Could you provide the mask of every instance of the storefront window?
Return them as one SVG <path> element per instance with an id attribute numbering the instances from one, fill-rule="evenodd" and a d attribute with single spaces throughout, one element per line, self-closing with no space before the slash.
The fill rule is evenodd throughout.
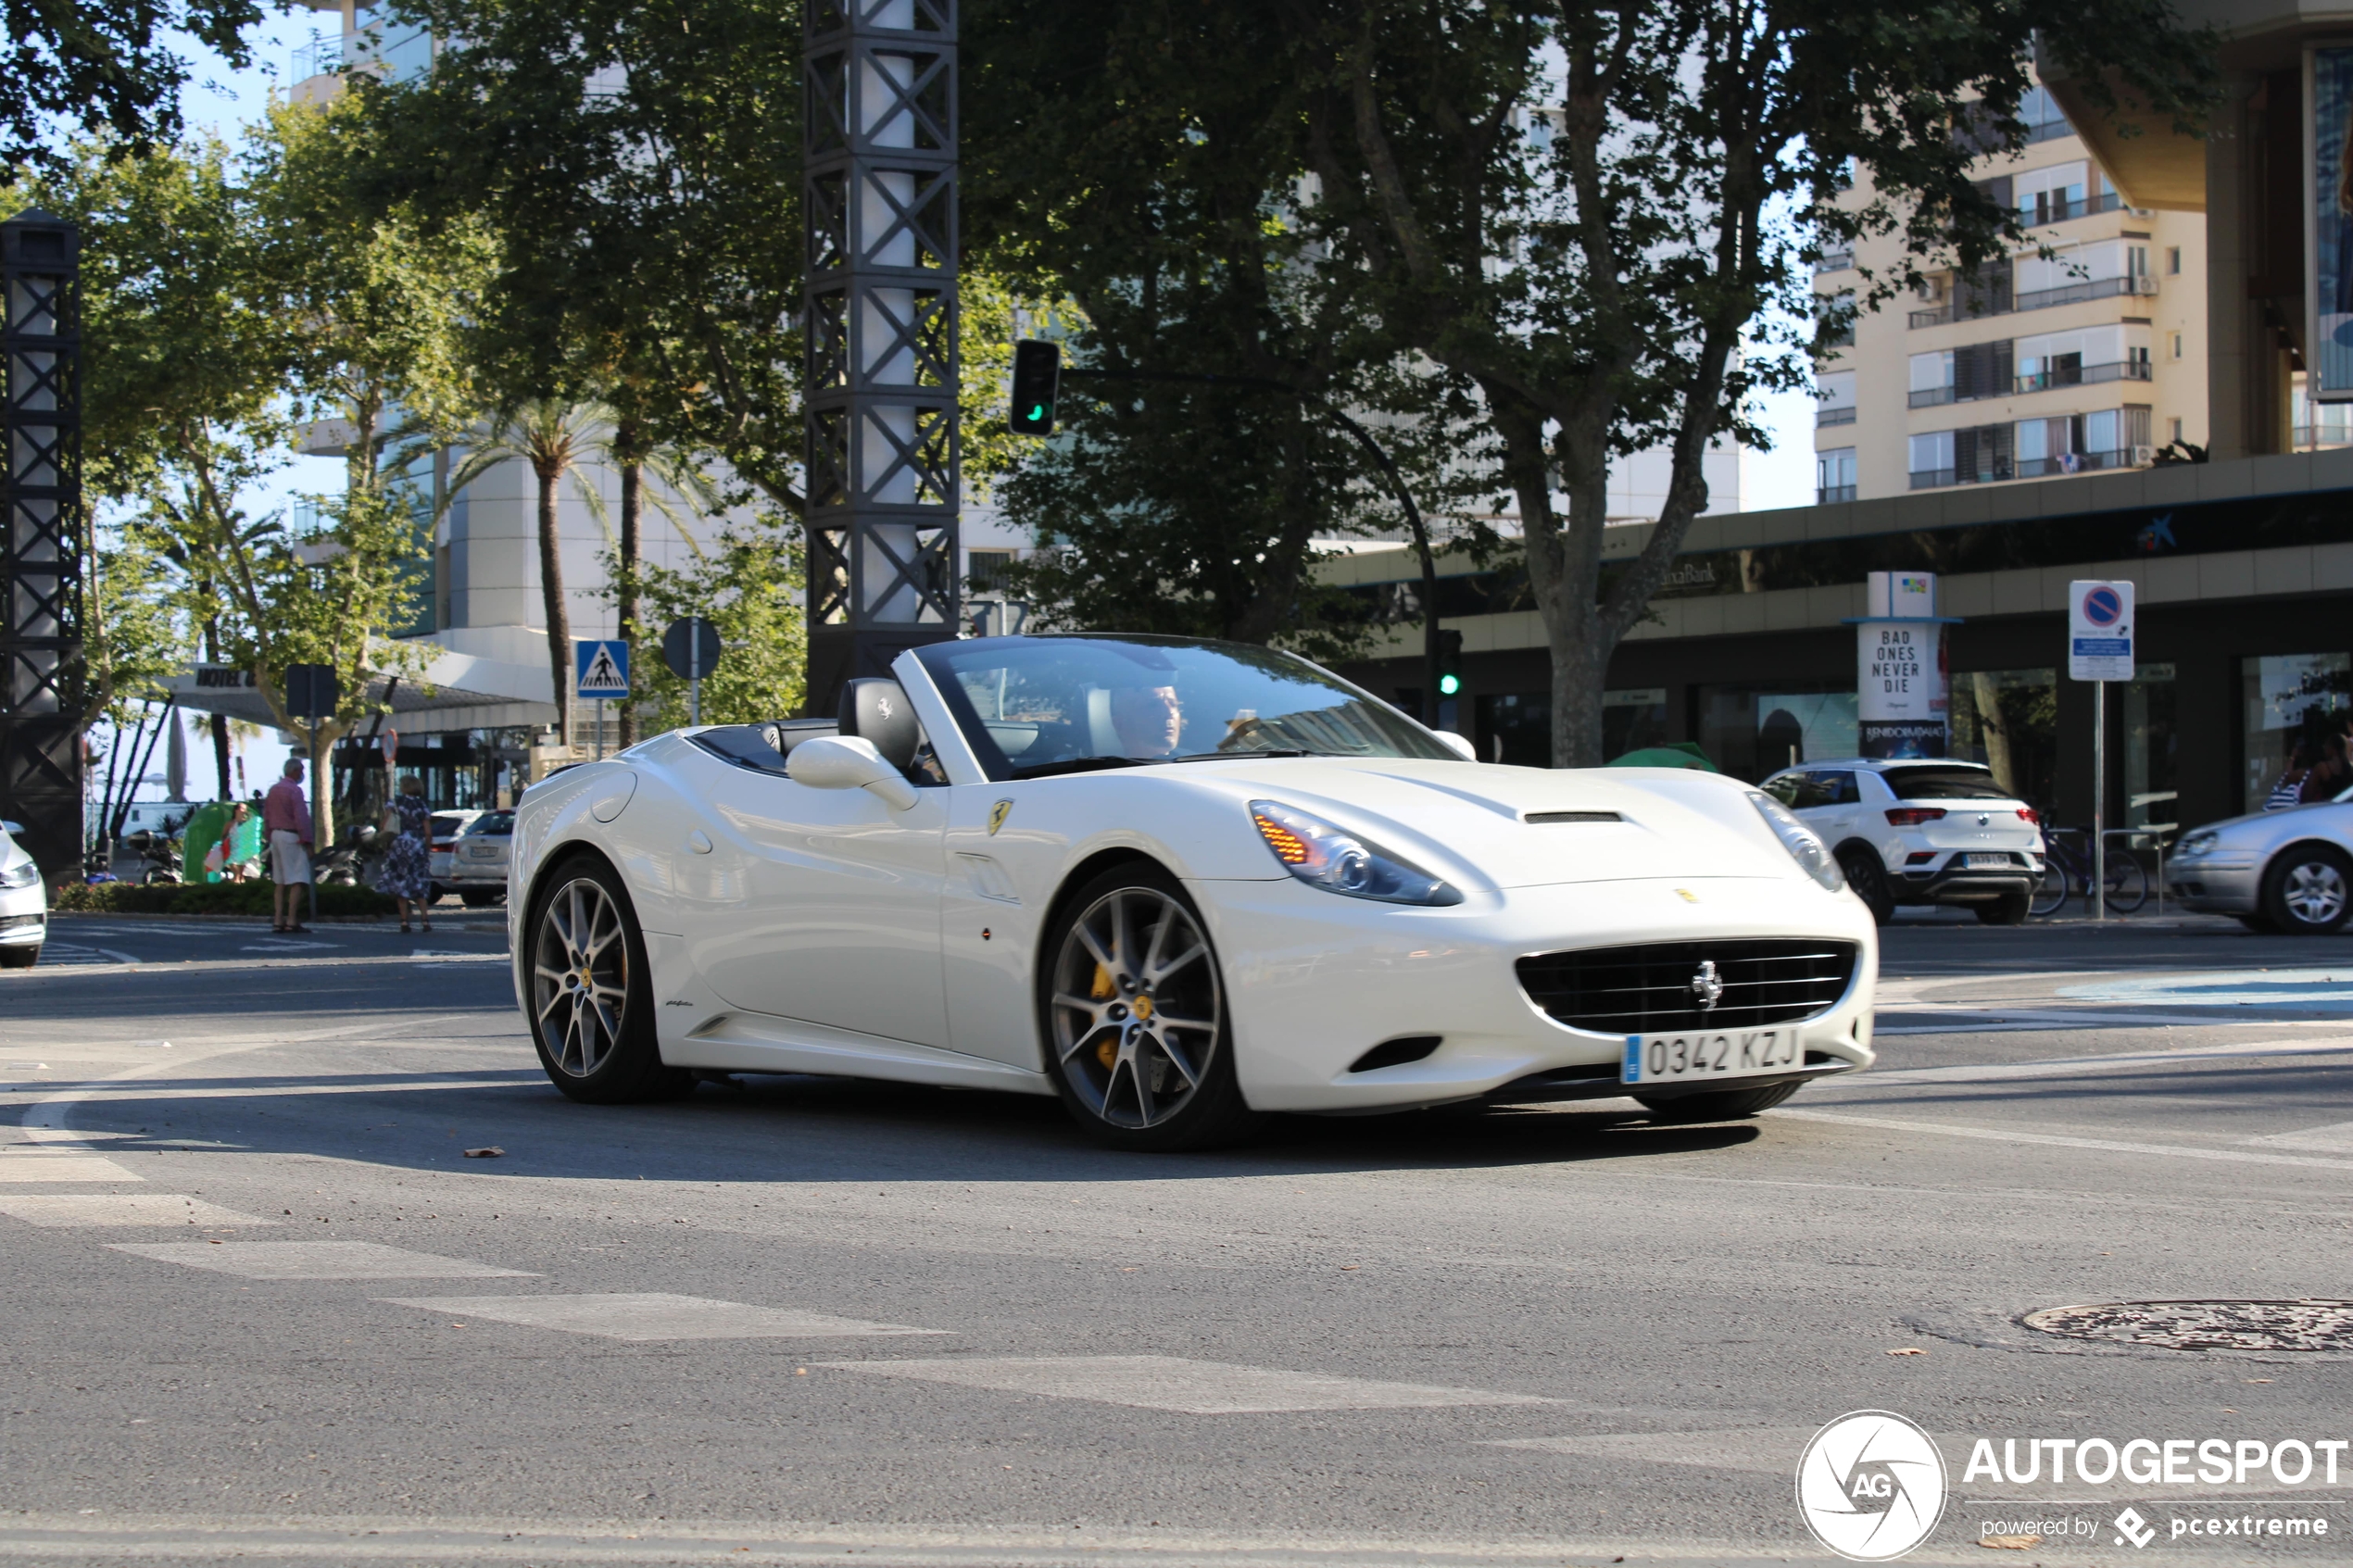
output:
<path id="1" fill-rule="evenodd" d="M 1832 689 L 1818 684 L 1793 683 L 1769 687 L 1712 686 L 1700 688 L 1698 740 L 1707 754 L 1726 773 L 1754 782 L 1781 769 L 1812 760 L 1857 755 L 1857 697 L 1853 688 Z"/>
<path id="2" fill-rule="evenodd" d="M 2138 665 L 2135 679 L 2121 691 L 2121 738 L 2124 766 L 2125 814 L 2122 826 L 2170 833 L 2179 826 L 2174 667 L 2169 663 Z"/>
<path id="3" fill-rule="evenodd" d="M 1953 673 L 1950 682 L 1950 733 L 1947 756 L 1987 764 L 2000 784 L 2016 797 L 2042 809 L 2052 803 L 2057 763 L 2057 682 L 2055 670 L 2046 668 Z"/>
<path id="4" fill-rule="evenodd" d="M 1477 737 L 1482 753 L 1489 760 L 1511 765 L 1546 767 L 1553 765 L 1549 693 L 1484 694 L 1476 698 Z M 1667 693 L 1663 687 L 1604 692 L 1603 696 L 1604 759 L 1645 747 L 1668 741 Z"/>
<path id="5" fill-rule="evenodd" d="M 2243 659 L 2245 740 L 2243 780 L 2245 810 L 2258 811 L 2284 771 L 2298 743 L 2319 744 L 2338 730 L 2342 716 L 2353 711 L 2353 657 L 2340 652 Z"/>

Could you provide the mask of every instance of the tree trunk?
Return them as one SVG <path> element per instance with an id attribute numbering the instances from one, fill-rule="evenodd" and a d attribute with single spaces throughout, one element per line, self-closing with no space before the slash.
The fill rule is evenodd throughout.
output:
<path id="1" fill-rule="evenodd" d="M 217 799 L 226 801 L 232 798 L 229 734 L 225 716 L 216 711 L 208 719 L 218 777 Z M 208 619 L 204 632 L 204 656 L 207 663 L 216 663 L 220 660 L 218 619 Z M 210 598 L 211 583 L 207 582 L 200 584 L 200 595 L 207 599 Z"/>
<path id="2" fill-rule="evenodd" d="M 640 524 L 642 495 L 642 470 L 634 454 L 635 427 L 625 424 L 616 434 L 616 445 L 627 455 L 620 466 L 619 574 L 616 600 L 619 635 L 631 641 L 633 658 L 640 656 L 637 619 L 637 575 L 641 553 Z M 620 705 L 618 745 L 624 750 L 635 742 L 635 714 L 634 701 L 625 699 Z"/>
<path id="3" fill-rule="evenodd" d="M 537 485 L 537 532 L 549 661 L 560 745 L 571 745 L 571 696 L 573 650 L 560 561 L 558 520 L 558 487 L 561 469 L 550 464 L 535 464 Z"/>

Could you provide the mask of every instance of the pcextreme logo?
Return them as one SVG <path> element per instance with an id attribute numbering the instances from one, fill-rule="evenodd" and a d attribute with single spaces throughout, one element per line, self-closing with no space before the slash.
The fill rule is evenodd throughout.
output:
<path id="1" fill-rule="evenodd" d="M 1818 1540 L 1836 1554 L 1858 1562 L 1883 1562 L 1903 1556 L 1926 1539 L 1940 1520 L 1947 1495 L 1944 1460 L 1930 1436 L 1908 1419 L 1887 1411 L 1864 1411 L 1849 1413 L 1822 1427 L 1806 1445 L 1796 1473 L 1796 1496 L 1802 1517 Z"/>

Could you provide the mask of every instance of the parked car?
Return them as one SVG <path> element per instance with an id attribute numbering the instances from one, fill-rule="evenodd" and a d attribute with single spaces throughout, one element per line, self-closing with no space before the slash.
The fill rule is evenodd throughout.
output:
<path id="1" fill-rule="evenodd" d="M 501 809 L 483 813 L 463 830 L 453 854 L 448 883 L 469 908 L 486 907 L 503 898 L 507 885 L 514 812 Z"/>
<path id="2" fill-rule="evenodd" d="M 485 813 L 475 809 L 454 809 L 434 812 L 429 820 L 430 837 L 428 868 L 433 883 L 430 895 L 435 900 L 451 888 L 456 847 L 459 837 L 469 826 Z"/>
<path id="3" fill-rule="evenodd" d="M 45 889 L 36 863 L 15 839 L 23 828 L 12 822 L 0 822 L 0 968 L 29 968 L 37 963 L 45 937 L 47 911 Z"/>
<path id="4" fill-rule="evenodd" d="M 2187 909 L 2233 915 L 2253 931 L 2320 935 L 2341 928 L 2353 911 L 2353 789 L 2333 799 L 2206 824 L 2183 836 L 2166 868 L 2167 893 Z"/>
<path id="5" fill-rule="evenodd" d="M 1811 763 L 1774 774 L 1760 786 L 1788 807 L 1831 847 L 1850 884 L 1882 925 L 1899 906 L 1953 904 L 1969 906 L 1985 924 L 2019 924 L 2026 919 L 2033 887 L 2043 873 L 2045 847 L 2037 812 L 1997 784 L 1985 765 L 1954 760 L 1848 759 Z"/>

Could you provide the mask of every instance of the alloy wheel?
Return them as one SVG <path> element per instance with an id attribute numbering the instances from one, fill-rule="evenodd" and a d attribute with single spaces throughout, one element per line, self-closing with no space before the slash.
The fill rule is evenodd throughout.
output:
<path id="1" fill-rule="evenodd" d="M 1115 887 L 1090 905 L 1070 924 L 1056 959 L 1050 1009 L 1059 1067 L 1071 1089 L 1104 1123 L 1131 1130 L 1158 1126 L 1183 1112 L 1205 1083 L 1222 1032 L 1222 996 L 1209 944 L 1191 912 L 1173 897 L 1153 887 Z"/>
<path id="2" fill-rule="evenodd" d="M 619 1044 L 629 1000 L 628 947 L 620 911 L 610 893 L 595 878 L 574 878 L 557 889 L 542 909 L 534 953 L 534 1011 L 550 1058 L 567 1075 L 585 1077 L 605 1062 Z"/>
<path id="3" fill-rule="evenodd" d="M 2318 926 L 2332 925 L 2343 916 L 2347 905 L 2347 882 L 2339 867 L 2325 860 L 2311 860 L 2291 867 L 2281 886 L 2282 900 L 2289 913 L 2302 923 Z"/>

